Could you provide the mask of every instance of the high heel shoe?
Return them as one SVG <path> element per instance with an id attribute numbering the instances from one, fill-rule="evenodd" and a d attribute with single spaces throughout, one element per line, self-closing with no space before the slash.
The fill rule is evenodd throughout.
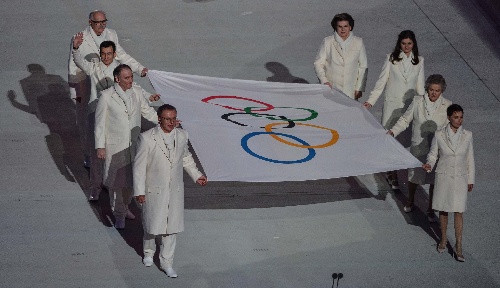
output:
<path id="1" fill-rule="evenodd" d="M 465 262 L 465 258 L 464 258 L 463 254 L 458 254 L 456 247 L 455 246 L 453 253 L 454 251 L 454 256 L 457 261 L 461 262 Z"/>
<path id="2" fill-rule="evenodd" d="M 411 212 L 413 207 L 413 203 L 406 203 L 403 209 L 405 213 L 407 213 Z"/>
<path id="3" fill-rule="evenodd" d="M 437 246 L 437 249 L 438 253 L 442 254 L 443 253 L 446 251 L 446 246 L 447 246 L 446 242 L 442 247 L 440 242 Z"/>

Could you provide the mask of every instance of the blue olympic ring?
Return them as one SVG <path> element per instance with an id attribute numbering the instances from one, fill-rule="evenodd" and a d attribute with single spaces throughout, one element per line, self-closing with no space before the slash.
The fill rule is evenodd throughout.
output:
<path id="1" fill-rule="evenodd" d="M 259 159 L 274 163 L 287 164 L 293 164 L 306 162 L 314 158 L 316 154 L 315 150 L 312 148 L 307 148 L 309 151 L 309 155 L 302 159 L 290 161 L 283 161 L 267 158 L 257 154 L 250 150 L 248 146 L 248 141 L 251 137 L 262 134 L 273 134 L 282 136 L 290 138 L 297 141 L 306 146 L 311 146 L 307 142 L 295 136 L 287 134 L 274 132 L 251 132 L 244 136 L 241 140 L 241 145 L 244 150 L 249 154 Z"/>

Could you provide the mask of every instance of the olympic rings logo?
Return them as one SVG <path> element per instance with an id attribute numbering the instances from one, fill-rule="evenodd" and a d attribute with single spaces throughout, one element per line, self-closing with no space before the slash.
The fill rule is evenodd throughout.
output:
<path id="1" fill-rule="evenodd" d="M 248 126 L 247 124 L 241 123 L 230 118 L 232 116 L 242 114 L 260 118 L 265 118 L 272 121 L 281 121 L 268 124 L 263 127 L 258 127 L 265 130 L 265 132 L 252 132 L 245 135 L 241 140 L 241 146 L 245 152 L 256 158 L 273 163 L 284 164 L 294 164 L 306 162 L 314 158 L 316 154 L 315 148 L 325 148 L 334 145 L 339 140 L 339 135 L 337 131 L 326 127 L 311 124 L 297 123 L 299 121 L 303 122 L 315 119 L 319 113 L 312 109 L 293 107 L 276 107 L 268 103 L 249 98 L 237 96 L 228 96 L 218 95 L 216 96 L 210 96 L 200 100 L 205 103 L 220 106 L 230 110 L 238 111 L 240 112 L 227 113 L 221 116 L 222 119 L 240 126 Z M 249 139 L 260 135 L 268 135 L 279 142 L 294 147 L 308 150 L 308 155 L 302 159 L 292 160 L 278 160 L 265 157 L 254 152 L 249 148 L 248 143 Z M 304 126 L 328 131 L 331 135 L 331 139 L 325 143 L 317 145 L 312 145 L 301 139 L 293 135 L 283 133 L 273 132 L 274 127 L 280 125 L 287 125 L 279 127 L 287 130 L 296 126 Z M 267 112 L 276 108 L 305 110 L 311 114 L 307 117 L 298 119 L 290 119 L 285 116 L 280 115 L 268 114 Z M 262 105 L 257 107 L 251 106 L 242 109 L 210 102 L 215 99 L 234 99 L 248 101 Z M 283 138 L 287 138 L 296 141 L 292 142 Z"/>

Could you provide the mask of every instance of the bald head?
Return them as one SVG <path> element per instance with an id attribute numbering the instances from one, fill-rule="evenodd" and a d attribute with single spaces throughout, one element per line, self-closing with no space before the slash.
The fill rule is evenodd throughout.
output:
<path id="1" fill-rule="evenodd" d="M 106 27 L 107 20 L 105 12 L 101 10 L 97 10 L 92 12 L 89 14 L 89 24 L 97 36 L 101 35 Z"/>

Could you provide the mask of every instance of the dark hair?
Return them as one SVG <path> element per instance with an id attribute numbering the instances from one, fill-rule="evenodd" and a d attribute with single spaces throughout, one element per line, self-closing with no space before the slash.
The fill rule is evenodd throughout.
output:
<path id="1" fill-rule="evenodd" d="M 390 60 L 393 65 L 394 61 L 398 62 L 402 60 L 402 57 L 399 56 L 401 51 L 401 44 L 402 40 L 407 39 L 411 39 L 413 43 L 413 50 L 412 48 L 413 55 L 412 64 L 416 66 L 419 62 L 419 57 L 417 41 L 414 32 L 410 30 L 404 30 L 398 35 L 398 39 L 394 49 L 390 56 Z"/>
<path id="2" fill-rule="evenodd" d="M 430 75 L 425 82 L 425 91 L 427 91 L 430 85 L 435 84 L 437 84 L 441 86 L 442 94 L 446 89 L 447 85 L 445 80 L 443 76 L 439 74 L 432 74 L 434 75 Z"/>
<path id="3" fill-rule="evenodd" d="M 102 48 L 112 47 L 113 48 L 113 52 L 116 52 L 116 46 L 114 42 L 112 41 L 103 41 L 100 45 L 99 49 L 100 49 L 101 52 Z"/>
<path id="4" fill-rule="evenodd" d="M 350 26 L 351 26 L 351 31 L 353 30 L 354 26 L 354 20 L 351 15 L 350 15 L 347 13 L 340 13 L 335 15 L 331 22 L 331 25 L 333 29 L 336 29 L 337 25 L 338 22 L 343 21 L 348 21 Z"/>
<path id="5" fill-rule="evenodd" d="M 176 108 L 173 106 L 169 104 L 164 104 L 160 106 L 157 111 L 157 115 L 160 116 L 162 115 L 160 114 L 162 114 L 164 110 L 171 110 L 177 112 Z"/>
<path id="6" fill-rule="evenodd" d="M 128 65 L 124 64 L 121 64 L 117 66 L 113 71 L 113 76 L 116 82 L 116 77 L 117 79 L 120 75 L 122 70 L 126 69 L 130 69 L 128 70 L 132 71 L 130 67 Z"/>
<path id="7" fill-rule="evenodd" d="M 447 115 L 448 117 L 452 116 L 454 112 L 462 112 L 463 114 L 463 109 L 460 105 L 456 104 L 450 104 L 452 105 L 448 106 L 447 111 Z"/>

